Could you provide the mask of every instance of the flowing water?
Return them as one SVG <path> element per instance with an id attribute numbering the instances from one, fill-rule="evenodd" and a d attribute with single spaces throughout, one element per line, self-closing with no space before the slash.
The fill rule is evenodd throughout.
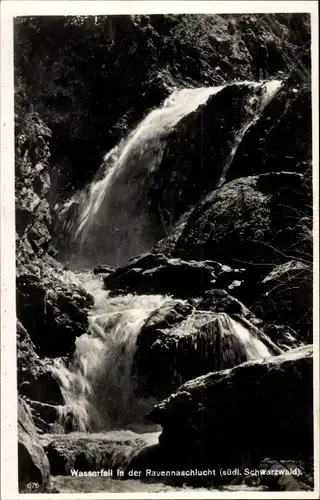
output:
<path id="1" fill-rule="evenodd" d="M 85 288 L 87 292 L 93 295 L 95 300 L 94 309 L 89 316 L 89 332 L 76 339 L 76 348 L 71 364 L 67 367 L 62 359 L 55 360 L 54 372 L 61 385 L 63 396 L 66 404 L 61 409 L 61 421 L 63 425 L 81 431 L 107 430 L 126 427 L 130 424 L 138 425 L 141 418 L 152 405 L 152 400 L 140 400 L 135 397 L 132 376 L 133 359 L 136 348 L 136 341 L 142 325 L 148 316 L 171 298 L 159 295 L 127 295 L 110 298 L 108 293 L 102 289 L 102 280 L 89 273 L 83 273 L 75 274 L 68 270 L 64 275 L 64 281 L 76 283 Z"/>
<path id="2" fill-rule="evenodd" d="M 92 182 L 82 191 L 75 194 L 60 210 L 59 218 L 62 222 L 61 230 L 67 233 L 72 245 L 70 255 L 65 256 L 69 263 L 80 268 L 85 264 L 90 265 L 100 260 L 111 265 L 120 265 L 130 257 L 148 250 L 160 239 L 166 235 L 166 228 L 153 222 L 149 212 L 150 201 L 148 195 L 151 174 L 157 170 L 161 162 L 166 145 L 165 139 L 181 119 L 193 112 L 211 97 L 218 94 L 224 86 L 204 88 L 175 90 L 164 102 L 162 106 L 150 112 L 125 139 L 105 155 L 104 161 Z M 249 96 L 243 101 L 242 110 L 246 116 L 245 121 L 240 130 L 234 130 L 231 151 L 227 158 L 217 187 L 222 186 L 237 149 L 247 131 L 259 118 L 263 110 L 280 87 L 281 81 L 273 80 L 265 83 L 249 82 L 239 82 L 239 85 L 250 89 Z"/>
<path id="3" fill-rule="evenodd" d="M 77 283 L 94 296 L 95 301 L 93 310 L 89 316 L 89 332 L 76 339 L 76 349 L 71 363 L 67 366 L 63 359 L 56 359 L 53 371 L 60 384 L 65 403 L 60 410 L 60 423 L 65 430 L 92 431 L 109 431 L 114 429 L 152 430 L 144 421 L 144 416 L 157 401 L 151 398 L 140 398 L 135 395 L 135 388 L 132 373 L 137 338 L 143 324 L 151 313 L 166 303 L 172 301 L 172 297 L 157 295 L 122 295 L 110 298 L 109 292 L 102 289 L 102 279 L 90 273 L 80 273 L 76 274 L 71 271 L 65 271 L 63 280 L 67 283 Z M 206 311 L 195 311 L 179 325 L 171 329 L 172 338 L 182 337 L 187 333 L 194 335 L 194 350 L 198 350 L 199 332 L 203 326 L 207 330 L 205 336 L 205 347 L 210 344 L 210 348 L 216 351 L 217 366 L 212 365 L 212 370 L 228 368 L 248 360 L 269 357 L 271 353 L 267 346 L 250 330 L 224 313 L 213 313 Z M 179 374 L 175 374 L 175 379 L 179 381 Z"/>
<path id="4" fill-rule="evenodd" d="M 88 263 L 97 263 L 103 256 L 105 263 L 116 264 L 151 247 L 159 238 L 157 231 L 152 225 L 148 216 L 148 201 L 144 191 L 149 174 L 159 167 L 165 147 L 165 138 L 180 120 L 206 102 L 209 97 L 220 92 L 223 87 L 175 90 L 161 107 L 150 112 L 131 133 L 105 156 L 103 164 L 90 185 L 67 202 L 60 212 L 60 219 L 64 221 L 64 227 L 75 244 L 72 248 L 78 267 Z M 64 271 L 63 279 L 67 283 L 75 283 L 82 287 L 94 297 L 94 307 L 89 316 L 89 331 L 77 339 L 73 360 L 67 365 L 64 359 L 56 359 L 53 371 L 60 384 L 65 404 L 60 409 L 60 431 L 101 432 L 133 431 L 150 435 L 151 440 L 155 439 L 154 429 L 145 425 L 144 416 L 156 400 L 137 398 L 132 373 L 137 338 L 142 326 L 150 314 L 173 298 L 159 295 L 123 295 L 111 297 L 108 291 L 102 289 L 102 279 L 87 272 Z M 219 326 L 219 345 L 223 347 L 221 355 L 222 362 L 231 367 L 247 359 L 256 359 L 270 355 L 269 349 L 248 328 L 224 314 L 211 314 Z M 219 184 L 224 182 L 234 155 L 246 132 L 258 119 L 266 105 L 277 91 L 281 82 L 274 81 L 265 83 L 248 83 L 252 88 L 252 92 L 244 104 L 247 119 L 241 129 L 236 131 L 230 154 L 226 160 Z M 182 329 L 198 326 L 199 314 L 192 314 L 183 325 Z M 244 352 L 245 359 L 239 361 L 238 351 Z M 203 323 L 208 322 L 208 318 L 203 316 Z M 218 337 L 212 335 L 213 344 Z"/>
<path id="5" fill-rule="evenodd" d="M 64 222 L 65 228 L 70 231 L 70 236 L 77 244 L 77 261 L 81 255 L 84 261 L 90 262 L 102 255 L 106 256 L 110 265 L 117 265 L 129 257 L 147 250 L 159 239 L 148 218 L 148 200 L 146 196 L 146 184 L 149 174 L 156 170 L 161 161 L 165 145 L 163 140 L 180 120 L 206 102 L 210 96 L 219 92 L 224 87 L 210 87 L 208 88 L 175 90 L 165 101 L 162 106 L 150 112 L 128 136 L 127 138 L 105 155 L 103 164 L 88 187 L 68 201 L 62 210 L 60 217 Z"/>
<path id="6" fill-rule="evenodd" d="M 247 131 L 258 121 L 264 109 L 277 92 L 282 84 L 282 80 L 271 80 L 262 85 L 256 83 L 256 87 L 260 88 L 260 93 L 252 95 L 244 105 L 244 110 L 246 111 L 248 118 L 242 127 L 235 134 L 233 145 L 232 149 L 226 161 L 219 181 L 216 187 L 220 187 L 225 182 L 228 171 L 238 148 Z"/>

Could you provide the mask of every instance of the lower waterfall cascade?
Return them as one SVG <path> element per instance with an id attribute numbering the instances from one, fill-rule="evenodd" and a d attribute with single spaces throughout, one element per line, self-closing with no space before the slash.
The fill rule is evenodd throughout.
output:
<path id="1" fill-rule="evenodd" d="M 153 398 L 136 397 L 132 371 L 137 337 L 143 324 L 149 315 L 167 302 L 172 300 L 170 296 L 152 295 L 120 295 L 111 299 L 108 292 L 102 289 L 100 279 L 87 273 L 75 274 L 71 271 L 66 271 L 63 276 L 65 281 L 79 284 L 95 297 L 95 306 L 89 317 L 90 331 L 77 339 L 75 352 L 69 367 L 61 360 L 55 360 L 53 372 L 61 387 L 65 405 L 61 407 L 60 422 L 63 431 L 100 432 L 116 429 L 143 430 L 150 432 L 144 422 L 144 415 L 157 401 Z M 212 318 L 217 321 L 220 332 L 219 369 L 237 365 L 240 353 L 244 352 L 243 361 L 265 358 L 271 355 L 270 350 L 247 328 L 224 313 L 213 313 Z M 187 320 L 191 327 L 198 314 L 196 310 Z M 181 325 L 181 333 L 185 330 L 186 324 Z M 195 340 L 193 349 L 197 350 L 197 341 Z"/>
<path id="2" fill-rule="evenodd" d="M 144 414 L 146 402 L 137 400 L 134 395 L 132 377 L 132 366 L 137 336 L 143 323 L 151 312 L 161 306 L 168 298 L 158 295 L 143 296 L 129 295 L 108 298 L 108 292 L 102 290 L 100 279 L 85 273 L 74 275 L 70 270 L 65 273 L 65 280 L 78 283 L 95 297 L 95 308 L 89 318 L 90 331 L 77 339 L 75 352 L 69 368 L 60 360 L 56 361 L 53 371 L 61 386 L 66 405 L 61 408 L 61 422 L 65 425 L 71 425 L 72 430 L 87 431 L 94 431 L 110 430 L 114 428 L 123 428 Z"/>

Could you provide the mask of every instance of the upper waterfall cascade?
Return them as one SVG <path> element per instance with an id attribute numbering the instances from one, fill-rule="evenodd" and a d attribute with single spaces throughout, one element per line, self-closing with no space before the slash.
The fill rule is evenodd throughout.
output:
<path id="1" fill-rule="evenodd" d="M 130 257 L 148 250 L 161 238 L 165 236 L 163 227 L 155 227 L 150 218 L 149 210 L 150 202 L 147 195 L 148 176 L 157 170 L 161 162 L 166 145 L 166 138 L 182 118 L 192 113 L 214 95 L 219 93 L 224 86 L 204 88 L 175 90 L 160 107 L 151 111 L 124 140 L 105 155 L 103 163 L 91 183 L 84 189 L 73 196 L 60 210 L 59 217 L 62 222 L 62 229 L 67 232 L 70 244 L 75 246 L 72 251 L 75 263 L 81 268 L 87 264 L 97 263 L 99 259 L 111 265 L 119 265 Z M 282 81 L 273 80 L 265 82 L 240 82 L 236 84 L 249 87 L 252 91 L 243 103 L 243 109 L 246 114 L 246 120 L 240 129 L 233 132 L 234 139 L 230 153 L 226 160 L 218 186 L 223 184 L 235 153 L 246 132 L 258 119 L 265 107 L 280 87 Z"/>

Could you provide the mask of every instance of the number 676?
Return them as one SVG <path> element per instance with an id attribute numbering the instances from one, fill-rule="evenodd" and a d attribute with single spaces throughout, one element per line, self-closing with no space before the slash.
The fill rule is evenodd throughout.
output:
<path id="1" fill-rule="evenodd" d="M 31 482 L 27 484 L 27 488 L 30 489 L 38 489 L 39 487 L 39 483 L 35 482 Z"/>

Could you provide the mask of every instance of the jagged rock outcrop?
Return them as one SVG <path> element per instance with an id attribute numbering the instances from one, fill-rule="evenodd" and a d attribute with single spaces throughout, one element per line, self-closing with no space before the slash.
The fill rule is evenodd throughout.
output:
<path id="1" fill-rule="evenodd" d="M 65 435 L 49 434 L 41 436 L 41 441 L 50 463 L 52 475 L 71 475 L 71 469 L 82 472 L 106 470 L 107 471 L 112 469 L 114 473 L 114 477 L 117 477 L 116 470 L 125 468 L 135 455 L 138 453 L 150 443 L 150 439 L 156 441 L 156 435 L 147 436 L 136 434 L 130 431 L 114 431 L 111 433 L 99 434 Z"/>
<path id="2" fill-rule="evenodd" d="M 67 355 L 73 352 L 75 339 L 88 330 L 88 312 L 93 305 L 93 298 L 82 289 L 73 284 L 65 284 L 54 271 L 45 270 L 39 275 L 24 272 L 17 276 L 16 284 L 17 288 L 17 314 L 19 319 L 28 332 L 37 352 L 41 356 L 55 357 Z"/>
<path id="3" fill-rule="evenodd" d="M 18 466 L 19 488 L 20 492 L 28 492 L 27 487 L 27 483 L 36 483 L 38 487 L 37 491 L 45 491 L 49 485 L 50 464 L 42 446 L 40 443 L 39 438 L 30 413 L 24 401 L 19 397 L 18 404 Z"/>
<path id="4" fill-rule="evenodd" d="M 60 386 L 55 374 L 53 367 L 53 363 L 51 358 L 42 358 L 36 353 L 36 349 L 28 333 L 21 323 L 17 320 L 17 367 L 18 393 L 24 397 L 24 405 L 27 405 L 32 416 L 35 425 L 38 431 L 50 432 L 55 425 L 59 420 L 59 405 L 63 405 L 64 401 Z"/>
<path id="5" fill-rule="evenodd" d="M 234 368 L 202 376 L 184 384 L 166 400 L 154 407 L 149 414 L 150 420 L 163 426 L 163 431 L 159 439 L 162 454 L 167 456 L 180 468 L 196 466 L 201 468 L 210 467 L 253 467 L 259 464 L 263 458 L 280 459 L 307 459 L 313 455 L 313 395 L 312 382 L 313 378 L 312 345 L 307 345 L 274 357 L 248 362 Z"/>
<path id="6" fill-rule="evenodd" d="M 268 321 L 258 306 L 255 315 L 253 311 L 255 307 L 249 309 L 239 300 L 225 290 L 217 289 L 213 289 L 206 292 L 201 298 L 196 301 L 196 308 L 202 310 L 209 310 L 215 313 L 226 313 L 235 319 L 250 324 L 253 329 L 258 328 L 260 332 L 265 334 L 268 340 L 264 340 L 267 345 L 269 339 L 279 348 L 284 351 L 304 345 L 306 341 L 303 336 L 289 326 L 284 324 L 276 324 Z M 238 289 L 236 288 L 231 291 L 233 293 Z"/>

